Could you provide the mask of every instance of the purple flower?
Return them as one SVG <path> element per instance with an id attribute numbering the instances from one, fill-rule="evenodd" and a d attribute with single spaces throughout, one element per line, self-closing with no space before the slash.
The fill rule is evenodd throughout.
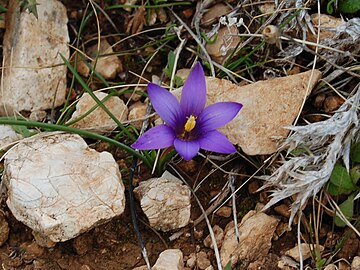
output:
<path id="1" fill-rule="evenodd" d="M 215 129 L 225 125 L 235 117 L 242 107 L 242 104 L 235 102 L 221 102 L 213 104 L 205 108 L 206 100 L 206 85 L 204 72 L 200 64 L 197 63 L 186 80 L 183 87 L 180 103 L 174 95 L 165 89 L 155 84 L 148 84 L 148 94 L 155 110 L 166 124 L 159 125 L 152 128 L 143 134 L 132 146 L 134 149 L 144 150 L 159 149 L 174 146 L 177 152 L 186 160 L 190 160 L 199 152 L 200 148 L 210 151 L 226 154 L 235 153 L 236 149 L 232 143 L 227 139 L 225 135 Z"/>

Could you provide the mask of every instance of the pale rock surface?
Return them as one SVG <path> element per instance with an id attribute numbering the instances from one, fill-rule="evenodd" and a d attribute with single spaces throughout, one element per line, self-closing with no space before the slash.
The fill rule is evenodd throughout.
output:
<path id="1" fill-rule="evenodd" d="M 317 247 L 311 244 L 310 245 L 306 243 L 301 243 L 301 247 L 303 260 L 305 260 L 311 257 L 311 250 L 312 250 Z M 294 248 L 290 249 L 285 252 L 285 255 L 289 256 L 296 260 L 298 262 L 300 262 L 300 257 L 299 248 L 297 244 Z M 324 249 L 324 247 L 320 245 L 319 244 L 320 254 Z"/>
<path id="2" fill-rule="evenodd" d="M 69 41 L 67 23 L 68 21 L 66 9 L 60 1 L 56 0 L 37 0 L 37 4 L 38 20 L 34 15 L 24 11 L 20 13 L 20 8 L 17 0 L 11 0 L 9 4 L 6 20 L 7 25 L 3 44 L 4 66 L 9 67 L 4 70 L 3 84 L 2 91 L 0 91 L 0 115 L 12 115 L 16 112 L 44 110 L 59 106 L 64 103 L 66 94 L 66 76 L 67 68 L 59 55 L 61 54 L 67 59 L 69 56 L 69 49 L 67 45 Z"/>
<path id="3" fill-rule="evenodd" d="M 283 255 L 280 259 L 277 264 L 277 267 L 280 269 L 289 270 L 298 269 L 299 267 L 299 263 L 294 260 L 290 257 Z"/>
<path id="4" fill-rule="evenodd" d="M 207 254 L 203 251 L 201 251 L 197 253 L 196 258 L 196 264 L 199 269 L 203 270 L 208 268 L 211 264 L 210 259 L 209 261 Z"/>
<path id="5" fill-rule="evenodd" d="M 144 120 L 137 120 L 144 118 L 146 115 L 148 105 L 139 101 L 129 107 L 129 111 L 128 118 L 129 123 L 139 130 L 141 129 L 142 125 L 142 124 Z"/>
<path id="6" fill-rule="evenodd" d="M 180 228 L 186 226 L 190 220 L 190 215 L 191 205 L 190 203 L 191 193 L 190 189 L 177 178 L 166 171 L 160 178 L 152 178 L 139 184 L 140 185 L 133 190 L 140 202 L 142 209 L 149 220 L 150 226 L 158 230 L 167 231 Z"/>
<path id="7" fill-rule="evenodd" d="M 93 60 L 91 64 L 93 67 L 96 63 L 95 70 L 106 79 L 114 79 L 119 72 L 122 72 L 123 68 L 120 59 L 115 55 L 112 47 L 105 38 L 100 40 L 100 46 L 98 52 L 98 43 L 88 49 L 87 51 L 89 55 Z M 96 62 L 95 60 L 98 53 L 98 58 Z"/>
<path id="8" fill-rule="evenodd" d="M 145 265 L 144 265 L 137 267 L 133 268 L 133 270 L 148 270 L 148 267 Z"/>
<path id="9" fill-rule="evenodd" d="M 96 102 L 88 93 L 84 93 L 76 105 L 76 109 L 71 118 L 70 121 L 72 121 L 79 118 L 90 110 L 95 106 L 98 107 L 89 114 L 83 118 L 72 125 L 74 127 L 84 129 L 90 129 L 100 133 L 108 132 L 113 130 L 118 126 L 103 109 L 98 106 Z M 128 109 L 123 100 L 116 96 L 111 96 L 103 103 L 110 112 L 121 122 L 127 121 Z M 101 101 L 109 95 L 102 92 L 95 92 L 96 97 Z"/>
<path id="10" fill-rule="evenodd" d="M 192 269 L 193 268 L 195 267 L 196 263 L 196 255 L 195 253 L 191 253 L 187 259 L 186 262 L 186 266 Z"/>
<path id="11" fill-rule="evenodd" d="M 22 136 L 14 131 L 11 126 L 5 125 L 0 125 L 0 151 L 4 150 L 14 142 L 22 138 Z"/>
<path id="12" fill-rule="evenodd" d="M 222 228 L 217 225 L 214 225 L 213 230 L 216 242 L 218 248 L 220 248 L 222 244 L 224 236 L 224 232 Z M 210 233 L 204 240 L 203 242 L 205 247 L 208 247 L 214 249 L 213 244 Z"/>
<path id="13" fill-rule="evenodd" d="M 359 256 L 355 256 L 351 264 L 351 270 L 360 270 L 360 258 Z"/>
<path id="14" fill-rule="evenodd" d="M 216 41 L 213 43 L 207 43 L 205 47 L 210 56 L 217 62 L 220 63 L 224 63 L 227 58 L 228 58 L 238 45 L 241 41 L 241 39 L 239 35 L 238 29 L 236 25 L 231 25 L 233 26 L 224 26 L 219 29 Z"/>
<path id="15" fill-rule="evenodd" d="M 336 31 L 331 31 L 327 29 L 332 28 L 334 28 L 340 25 L 344 22 L 341 18 L 337 18 L 330 15 L 315 13 L 311 15 L 311 21 L 314 27 L 317 31 L 320 29 L 319 38 L 320 42 L 327 38 L 334 38 L 336 35 Z M 317 38 L 317 34 L 315 35 L 310 31 L 308 31 L 308 40 L 316 43 Z M 320 20 L 320 26 L 318 30 L 318 27 L 319 22 Z"/>
<path id="16" fill-rule="evenodd" d="M 124 188 L 118 166 L 111 154 L 107 152 L 100 153 L 89 148 L 84 140 L 79 135 L 56 133 L 45 133 L 24 140 L 7 152 L 4 163 L 4 174 L 2 183 L 7 191 L 7 205 L 16 219 L 33 229 L 34 233 L 56 242 L 66 241 L 75 237 L 82 233 L 119 215 L 124 211 L 125 201 Z"/>
<path id="17" fill-rule="evenodd" d="M 271 246 L 271 240 L 278 224 L 278 220 L 261 212 L 256 213 L 256 212 L 252 210 L 244 217 L 238 226 L 239 232 L 239 243 L 236 238 L 234 228 L 234 223 L 230 222 L 226 227 L 224 231 L 225 235 L 220 252 L 221 262 L 224 268 L 230 260 L 232 265 L 233 265 L 239 262 L 245 267 L 250 263 L 267 255 L 268 252 Z"/>
<path id="18" fill-rule="evenodd" d="M 303 100 L 309 95 L 311 91 L 321 77 L 321 71 L 315 70 L 311 80 L 310 87 L 308 93 L 306 92 L 308 83 L 310 81 L 311 71 L 305 72 L 290 76 L 263 81 L 259 81 L 255 83 L 243 86 L 238 86 L 227 80 L 208 77 L 206 78 L 207 90 L 207 105 L 218 102 L 231 101 L 243 103 L 243 107 L 236 117 L 224 127 L 219 130 L 225 134 L 233 144 L 238 144 L 247 155 L 266 155 L 274 153 L 278 149 L 279 143 L 273 138 L 286 138 L 289 132 L 285 127 L 291 125 L 300 111 Z M 181 89 L 175 89 L 174 94 L 179 98 L 181 94 Z"/>
<path id="19" fill-rule="evenodd" d="M 337 269 L 336 265 L 332 264 L 328 264 L 324 269 L 325 270 L 337 270 Z"/>
<path id="20" fill-rule="evenodd" d="M 228 6 L 222 3 L 218 3 L 208 9 L 204 14 L 201 19 L 201 24 L 205 26 L 210 26 L 216 23 L 218 23 L 220 17 L 224 16 L 230 12 L 231 10 L 232 9 Z"/>
<path id="21" fill-rule="evenodd" d="M 183 253 L 178 249 L 168 249 L 160 253 L 160 254 L 155 264 L 152 268 L 152 270 L 182 270 L 184 266 L 183 257 Z"/>

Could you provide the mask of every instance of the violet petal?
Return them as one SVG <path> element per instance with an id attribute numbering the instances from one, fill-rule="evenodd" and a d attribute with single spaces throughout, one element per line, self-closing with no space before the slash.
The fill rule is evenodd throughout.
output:
<path id="1" fill-rule="evenodd" d="M 152 104 L 156 112 L 157 112 L 163 121 L 174 129 L 176 129 L 178 123 L 181 119 L 185 118 L 182 113 L 179 103 L 175 96 L 165 89 L 153 83 L 148 83 L 148 94 L 150 98 Z"/>
<path id="2" fill-rule="evenodd" d="M 205 132 L 219 128 L 223 126 L 229 122 L 235 117 L 242 107 L 242 104 L 235 102 L 221 102 L 210 105 L 204 109 L 200 115 L 197 120 L 198 130 L 201 132 Z"/>
<path id="3" fill-rule="evenodd" d="M 148 150 L 165 148 L 173 145 L 175 137 L 176 137 L 174 132 L 172 128 L 166 125 L 159 125 L 152 128 L 139 137 L 137 141 L 130 146 L 134 148 L 134 149 L 143 150 Z"/>
<path id="4" fill-rule="evenodd" d="M 177 137 L 174 141 L 174 146 L 177 152 L 186 160 L 190 160 L 195 156 L 196 156 L 200 149 L 200 146 L 198 141 L 190 141 L 182 140 L 178 138 Z"/>
<path id="5" fill-rule="evenodd" d="M 200 138 L 198 140 L 201 148 L 205 150 L 211 151 L 224 154 L 229 154 L 237 152 L 236 148 L 234 146 L 227 138 L 224 134 L 216 130 L 214 130 L 206 133 Z"/>
<path id="6" fill-rule="evenodd" d="M 190 73 L 184 84 L 181 97 L 180 104 L 183 113 L 187 118 L 191 115 L 198 116 L 204 108 L 206 103 L 206 85 L 204 72 L 200 63 L 197 63 Z"/>

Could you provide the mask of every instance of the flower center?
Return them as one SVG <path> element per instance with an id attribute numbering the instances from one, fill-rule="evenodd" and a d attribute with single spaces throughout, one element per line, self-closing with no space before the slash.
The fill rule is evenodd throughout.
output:
<path id="1" fill-rule="evenodd" d="M 195 116 L 191 115 L 192 116 L 188 117 L 187 122 L 185 124 L 184 128 L 186 132 L 189 132 L 193 130 L 196 125 L 196 120 Z"/>

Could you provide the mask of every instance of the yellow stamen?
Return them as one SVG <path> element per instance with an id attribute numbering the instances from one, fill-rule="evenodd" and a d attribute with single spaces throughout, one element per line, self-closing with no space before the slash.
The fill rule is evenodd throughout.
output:
<path id="1" fill-rule="evenodd" d="M 186 123 L 184 128 L 186 132 L 189 132 L 194 129 L 194 128 L 196 124 L 196 119 L 192 114 L 188 119 Z"/>

